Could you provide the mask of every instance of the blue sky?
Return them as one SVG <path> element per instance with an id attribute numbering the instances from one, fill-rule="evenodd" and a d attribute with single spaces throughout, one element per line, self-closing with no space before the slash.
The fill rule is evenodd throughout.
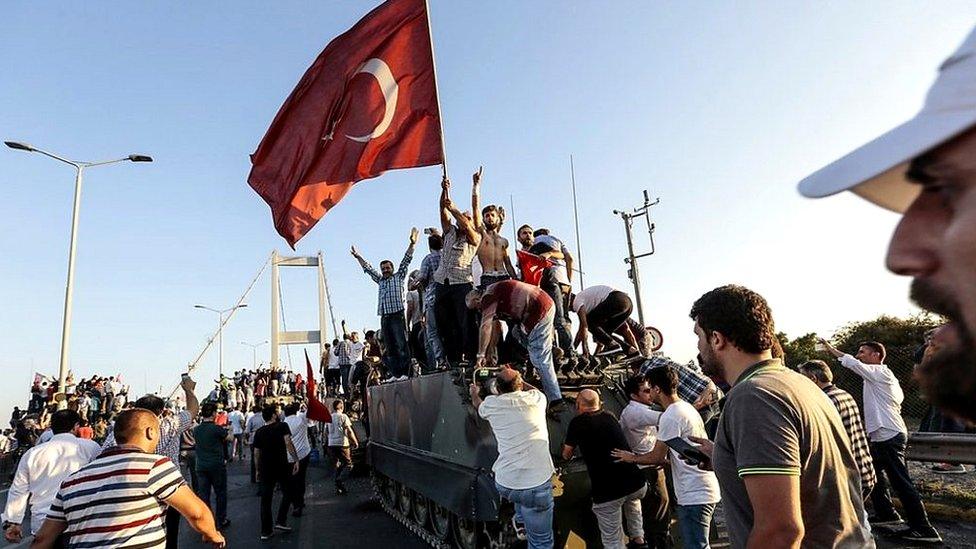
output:
<path id="1" fill-rule="evenodd" d="M 794 186 L 801 177 L 915 113 L 939 63 L 957 46 L 976 19 L 976 5 L 966 2 L 736 2 L 687 5 L 644 2 L 431 2 L 447 153 L 458 198 L 466 198 L 471 173 L 483 164 L 485 201 L 515 202 L 514 221 L 548 227 L 575 247 L 568 156 L 575 155 L 585 281 L 627 288 L 622 223 L 610 211 L 638 204 L 643 188 L 662 201 L 653 211 L 659 253 L 641 262 L 645 306 L 651 322 L 665 332 L 666 351 L 683 360 L 694 355 L 694 339 L 686 311 L 702 292 L 729 281 L 749 285 L 769 298 L 780 328 L 795 336 L 813 330 L 825 335 L 848 321 L 911 312 L 906 282 L 884 271 L 882 255 L 896 218 L 849 195 L 813 202 L 798 197 Z M 197 354 L 216 324 L 212 315 L 192 308 L 195 303 L 224 308 L 233 303 L 273 249 L 288 250 L 273 229 L 267 207 L 246 185 L 249 158 L 287 94 L 325 45 L 378 3 L 340 2 L 130 3 L 21 3 L 6 5 L 0 27 L 0 135 L 86 161 L 138 153 L 151 154 L 157 162 L 103 167 L 87 173 L 80 223 L 71 364 L 78 375 L 122 373 L 137 393 L 175 384 L 182 367 Z M 0 149 L 0 304 L 0 364 L 8 382 L 0 395 L 0 412 L 24 401 L 32 371 L 56 372 L 73 182 L 71 168 L 39 156 Z M 410 227 L 437 225 L 438 167 L 393 172 L 360 184 L 298 245 L 298 253 L 324 252 L 336 313 L 358 327 L 375 325 L 375 289 L 347 252 L 353 242 L 370 260 L 401 257 Z M 266 275 L 225 333 L 225 370 L 251 364 L 251 351 L 239 342 L 269 339 L 269 287 Z M 286 320 L 290 329 L 315 327 L 314 274 L 290 270 L 283 275 Z M 201 365 L 203 378 L 216 375 L 216 355 L 210 352 Z"/>

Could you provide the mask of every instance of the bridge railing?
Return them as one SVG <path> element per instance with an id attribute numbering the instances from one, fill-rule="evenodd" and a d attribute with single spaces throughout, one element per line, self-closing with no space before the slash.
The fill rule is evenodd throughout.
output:
<path id="1" fill-rule="evenodd" d="M 912 433 L 909 438 L 906 454 L 907 460 L 916 461 L 946 463 L 976 464 L 976 434 L 953 434 L 931 433 Z"/>

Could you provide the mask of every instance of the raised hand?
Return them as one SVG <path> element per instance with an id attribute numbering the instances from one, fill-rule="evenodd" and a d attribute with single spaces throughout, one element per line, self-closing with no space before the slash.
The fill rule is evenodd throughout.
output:
<path id="1" fill-rule="evenodd" d="M 352 256 L 357 258 L 360 256 L 359 255 L 358 251 L 354 245 L 352 246 L 351 247 L 351 252 Z"/>
<path id="2" fill-rule="evenodd" d="M 472 177 L 473 185 L 473 186 L 477 186 L 480 184 L 481 178 L 483 171 L 483 166 L 480 166 L 478 172 L 474 173 Z"/>
<path id="3" fill-rule="evenodd" d="M 415 245 L 418 240 L 419 236 L 419 231 L 416 227 L 412 227 L 409 239 L 411 245 Z"/>

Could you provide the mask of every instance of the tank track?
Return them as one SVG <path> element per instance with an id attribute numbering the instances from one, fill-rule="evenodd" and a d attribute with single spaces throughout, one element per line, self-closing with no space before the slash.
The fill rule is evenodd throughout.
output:
<path id="1" fill-rule="evenodd" d="M 435 549 L 452 549 L 452 544 L 448 541 L 442 541 L 424 527 L 418 524 L 410 517 L 405 516 L 397 509 L 388 504 L 384 499 L 377 485 L 373 482 L 374 497 L 384 510 L 388 514 L 425 542 Z"/>

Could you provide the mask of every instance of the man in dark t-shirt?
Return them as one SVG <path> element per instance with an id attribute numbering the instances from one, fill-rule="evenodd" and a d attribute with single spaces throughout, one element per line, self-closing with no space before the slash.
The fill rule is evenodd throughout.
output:
<path id="1" fill-rule="evenodd" d="M 866 528 L 859 470 L 840 416 L 824 393 L 805 377 L 786 368 L 780 360 L 772 357 L 776 333 L 772 313 L 764 297 L 742 286 L 726 285 L 705 293 L 691 308 L 704 374 L 717 376 L 730 384 L 714 443 L 690 436 L 711 459 L 700 466 L 712 466 L 720 485 L 731 547 L 737 549 L 751 546 L 776 547 L 801 547 L 874 548 L 874 541 Z"/>
<path id="2" fill-rule="evenodd" d="M 252 445 L 255 450 L 261 493 L 261 540 L 268 540 L 276 530 L 288 532 L 292 529 L 287 526 L 287 514 L 292 500 L 290 476 L 298 473 L 299 461 L 296 449 L 292 442 L 289 426 L 278 419 L 278 410 L 270 404 L 263 409 L 262 416 L 266 424 L 255 432 Z M 273 525 L 271 509 L 276 485 L 281 487 L 282 499 Z M 292 456 L 294 464 L 289 464 L 288 455 Z"/>
<path id="3" fill-rule="evenodd" d="M 199 497 L 209 506 L 211 491 L 214 493 L 215 505 L 214 513 L 218 529 L 223 529 L 231 524 L 227 516 L 227 482 L 226 459 L 226 443 L 231 437 L 227 429 L 215 424 L 216 403 L 208 402 L 201 406 L 201 423 L 193 429 L 193 437 L 195 441 L 195 467 L 197 478 L 196 492 Z"/>
<path id="4" fill-rule="evenodd" d="M 611 451 L 618 448 L 630 448 L 617 418 L 602 409 L 599 395 L 591 389 L 584 389 L 577 397 L 576 406 L 579 414 L 570 421 L 562 451 L 562 458 L 571 459 L 578 446 L 586 464 L 591 483 L 591 495 L 593 502 L 593 510 L 598 520 L 604 548 L 623 548 L 622 540 L 625 522 L 627 535 L 635 545 L 644 545 L 641 500 L 646 492 L 646 479 L 635 464 L 619 462 L 611 456 Z"/>

